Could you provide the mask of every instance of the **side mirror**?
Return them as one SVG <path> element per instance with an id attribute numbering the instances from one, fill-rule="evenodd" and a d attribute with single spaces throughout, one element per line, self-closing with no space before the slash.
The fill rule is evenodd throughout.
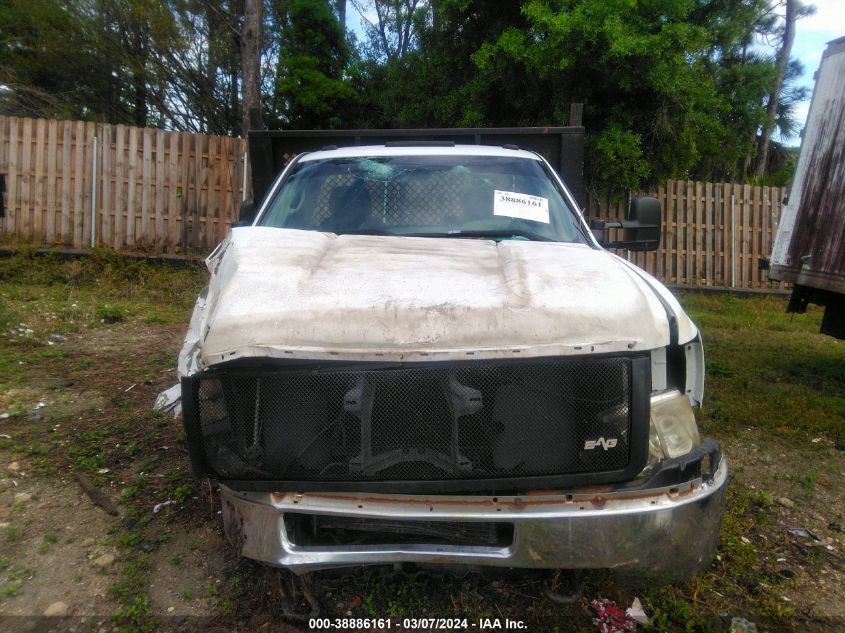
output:
<path id="1" fill-rule="evenodd" d="M 590 227 L 598 242 L 607 248 L 622 248 L 634 251 L 649 251 L 658 250 L 660 241 L 662 221 L 660 204 L 657 198 L 642 196 L 632 198 L 628 211 L 627 218 L 621 221 L 614 221 L 592 220 Z M 605 230 L 612 228 L 623 229 L 622 241 L 605 242 Z"/>
<path id="2" fill-rule="evenodd" d="M 656 198 L 644 196 L 633 197 L 629 209 L 628 222 L 636 226 L 623 227 L 623 242 L 631 244 L 626 247 L 631 250 L 652 251 L 659 248 L 661 234 L 662 218 L 660 203 Z"/>
<path id="3" fill-rule="evenodd" d="M 253 199 L 247 199 L 242 202 L 239 214 L 239 220 L 230 224 L 234 228 L 246 226 L 250 226 L 254 221 L 256 214 L 256 210 Z"/>

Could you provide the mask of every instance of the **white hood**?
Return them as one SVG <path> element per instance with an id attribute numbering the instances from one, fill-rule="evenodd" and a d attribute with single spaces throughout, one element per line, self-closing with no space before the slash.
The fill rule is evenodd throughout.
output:
<path id="1" fill-rule="evenodd" d="M 236 228 L 207 261 L 213 274 L 207 295 L 199 299 L 180 364 L 180 374 L 242 357 L 261 357 L 392 361 L 531 357 L 654 349 L 670 343 L 666 311 L 649 285 L 658 283 L 607 252 L 583 245 L 510 240 L 497 243 L 491 240 L 337 235 L 326 233 L 262 227 Z M 677 316 L 684 332 L 695 329 L 681 310 Z"/>

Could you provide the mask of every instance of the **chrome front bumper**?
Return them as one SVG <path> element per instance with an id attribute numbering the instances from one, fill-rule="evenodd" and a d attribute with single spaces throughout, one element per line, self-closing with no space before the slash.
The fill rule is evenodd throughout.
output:
<path id="1" fill-rule="evenodd" d="M 596 492 L 583 489 L 567 494 L 534 494 L 501 497 L 432 495 L 428 496 L 326 493 L 271 493 L 234 491 L 221 484 L 224 526 L 228 537 L 241 555 L 300 574 L 325 568 L 401 562 L 523 568 L 608 568 L 672 580 L 694 574 L 709 563 L 718 541 L 727 477 L 727 464 L 723 458 L 709 482 L 698 479 L 666 488 L 618 492 Z M 434 545 L 350 545 L 307 547 L 290 542 L 282 519 L 285 512 L 396 520 L 509 522 L 514 527 L 512 544 L 505 547 Z"/>

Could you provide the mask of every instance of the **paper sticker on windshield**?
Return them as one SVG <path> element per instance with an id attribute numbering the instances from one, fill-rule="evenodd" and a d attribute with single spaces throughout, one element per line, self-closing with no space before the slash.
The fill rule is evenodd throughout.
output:
<path id="1" fill-rule="evenodd" d="M 494 206 L 493 211 L 494 215 L 512 217 L 546 224 L 550 223 L 549 211 L 547 198 L 514 192 L 494 190 Z"/>

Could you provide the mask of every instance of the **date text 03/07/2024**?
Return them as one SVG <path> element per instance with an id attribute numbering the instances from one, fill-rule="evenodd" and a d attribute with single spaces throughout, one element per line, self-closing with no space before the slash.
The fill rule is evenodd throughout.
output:
<path id="1" fill-rule="evenodd" d="M 528 630 L 527 626 L 523 620 L 504 618 L 479 618 L 475 619 L 465 618 L 392 618 L 313 618 L 309 620 L 309 630 L 372 630 L 377 631 L 400 630 L 447 630 L 464 631 L 473 629 L 482 630 Z"/>

